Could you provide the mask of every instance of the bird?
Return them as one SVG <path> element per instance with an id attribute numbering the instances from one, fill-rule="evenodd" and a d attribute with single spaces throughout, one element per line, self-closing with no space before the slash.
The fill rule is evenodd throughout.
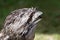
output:
<path id="1" fill-rule="evenodd" d="M 9 14 L 6 18 L 4 24 L 4 26 L 0 32 L 0 40 L 34 40 L 35 36 L 35 32 L 37 25 L 37 24 L 42 18 L 41 14 L 42 16 L 43 13 L 42 12 L 37 10 L 38 9 L 31 7 L 33 8 L 23 8 L 15 10 L 9 13 Z"/>

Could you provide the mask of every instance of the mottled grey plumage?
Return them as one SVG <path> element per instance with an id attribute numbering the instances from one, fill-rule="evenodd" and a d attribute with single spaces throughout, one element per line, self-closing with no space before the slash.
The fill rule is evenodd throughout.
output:
<path id="1" fill-rule="evenodd" d="M 37 11 L 36 8 L 23 8 L 21 9 L 15 10 L 10 13 L 11 14 L 7 16 L 5 21 L 4 28 L 1 30 L 0 35 L 0 40 L 34 40 L 34 35 L 36 34 L 34 34 L 37 23 L 41 20 L 41 16 L 42 12 L 41 11 Z"/>

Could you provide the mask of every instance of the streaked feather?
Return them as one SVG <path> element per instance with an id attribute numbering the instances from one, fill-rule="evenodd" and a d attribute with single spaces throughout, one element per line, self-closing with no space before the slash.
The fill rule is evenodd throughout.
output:
<path id="1" fill-rule="evenodd" d="M 32 39 L 32 36 L 34 36 L 34 32 L 36 28 L 37 23 L 41 20 L 41 17 L 39 17 L 43 14 L 42 13 L 41 11 L 37 11 L 36 8 L 24 8 L 16 10 L 15 10 L 10 13 L 11 14 L 7 16 L 5 22 L 4 27 L 0 33 L 0 40 L 27 40 Z M 34 38 L 33 37 L 33 39 L 34 39 Z"/>

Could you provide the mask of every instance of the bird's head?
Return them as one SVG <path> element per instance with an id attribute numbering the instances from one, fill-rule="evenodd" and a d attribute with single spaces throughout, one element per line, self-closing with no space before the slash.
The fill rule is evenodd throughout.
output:
<path id="1" fill-rule="evenodd" d="M 16 10 L 15 10 L 10 13 L 11 14 L 7 16 L 5 22 L 4 26 L 5 30 L 5 32 L 7 32 L 9 34 L 18 34 L 22 35 L 25 34 L 29 34 L 29 32 L 30 32 L 36 28 L 36 24 L 40 21 L 42 17 L 41 18 L 42 12 L 37 10 L 35 9 L 37 8 L 24 8 Z"/>

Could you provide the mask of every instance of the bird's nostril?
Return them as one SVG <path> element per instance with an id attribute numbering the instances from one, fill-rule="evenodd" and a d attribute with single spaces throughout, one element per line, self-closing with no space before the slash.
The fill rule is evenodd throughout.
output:
<path id="1" fill-rule="evenodd" d="M 40 15 L 39 18 L 42 18 L 42 15 Z"/>

